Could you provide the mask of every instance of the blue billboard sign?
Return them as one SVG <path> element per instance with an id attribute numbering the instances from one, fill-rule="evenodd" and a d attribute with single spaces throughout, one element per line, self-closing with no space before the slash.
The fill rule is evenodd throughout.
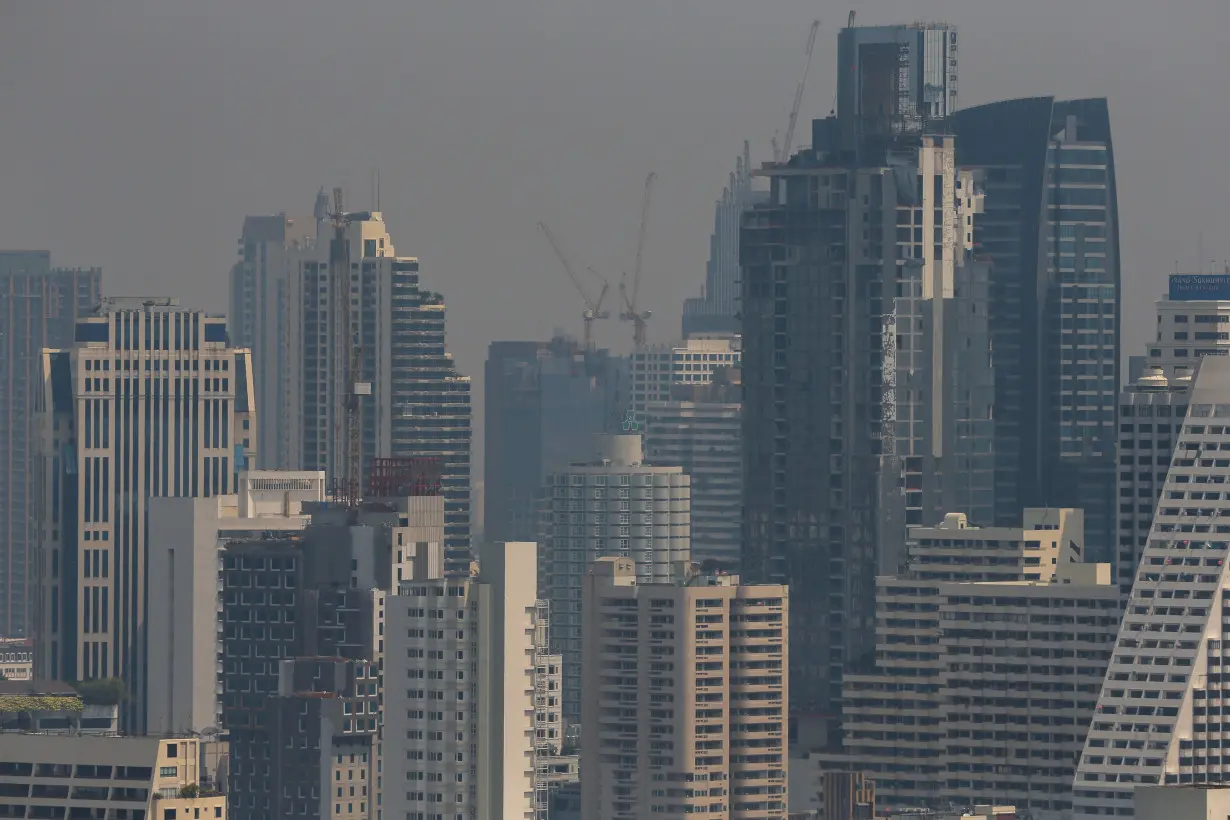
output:
<path id="1" fill-rule="evenodd" d="M 1221 300 L 1230 301 L 1230 274 L 1174 274 L 1169 276 L 1169 301 Z"/>

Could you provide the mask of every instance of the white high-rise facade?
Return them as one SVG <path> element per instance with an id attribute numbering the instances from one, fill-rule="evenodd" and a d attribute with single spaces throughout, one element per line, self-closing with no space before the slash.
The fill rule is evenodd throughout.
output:
<path id="1" fill-rule="evenodd" d="M 255 452 L 256 434 L 250 353 L 228 345 L 225 319 L 178 307 L 172 300 L 107 299 L 95 314 L 77 322 L 74 347 L 43 352 L 42 383 L 37 400 L 40 543 L 36 592 L 37 676 L 63 681 L 116 677 L 124 679 L 130 696 L 120 715 L 125 731 L 143 730 L 148 642 L 148 567 L 150 499 L 161 497 L 204 498 L 236 492 L 239 475 Z"/>
<path id="2" fill-rule="evenodd" d="M 713 371 L 720 367 L 738 367 L 741 360 L 741 347 L 737 335 L 720 334 L 709 337 L 694 337 L 680 343 L 653 345 L 634 351 L 630 356 L 631 408 L 637 421 L 644 421 L 648 403 L 656 401 L 670 401 L 671 389 L 674 384 L 705 384 L 711 381 Z"/>
<path id="3" fill-rule="evenodd" d="M 539 577 L 540 596 L 549 601 L 552 620 L 551 644 L 563 661 L 563 713 L 566 723 L 575 724 L 580 718 L 582 595 L 583 582 L 594 561 L 603 557 L 626 557 L 634 562 L 638 583 L 670 583 L 690 557 L 690 479 L 680 467 L 651 466 L 644 463 L 641 437 L 636 435 L 596 435 L 594 459 L 548 476 L 540 509 L 539 542 L 541 570 Z"/>
<path id="4" fill-rule="evenodd" d="M 1125 598 L 1129 595 L 1150 529 L 1153 516 L 1187 406 L 1195 366 L 1202 357 L 1230 355 L 1230 274 L 1178 274 L 1170 276 L 1170 288 L 1166 298 L 1157 302 L 1157 334 L 1141 361 L 1139 374 L 1119 394 L 1119 421 L 1116 532 L 1116 579 Z"/>
<path id="5" fill-rule="evenodd" d="M 671 401 L 649 403 L 646 410 L 644 437 L 646 459 L 655 466 L 681 466 L 691 479 L 692 561 L 717 560 L 730 569 L 737 568 L 741 559 L 743 487 L 741 387 L 737 370 L 714 370 L 711 384 L 677 384 L 673 386 Z"/>
<path id="6" fill-rule="evenodd" d="M 385 598 L 384 732 L 382 806 L 386 818 L 463 818 L 467 820 L 534 820 L 534 686 L 537 553 L 532 541 L 492 544 L 481 556 L 482 575 L 473 578 L 416 577 L 403 583 L 397 594 Z"/>
<path id="7" fill-rule="evenodd" d="M 339 237 L 333 224 L 327 221 L 329 203 L 318 198 L 314 231 L 282 216 L 248 218 L 241 241 L 243 257 L 232 272 L 232 307 L 243 316 L 239 336 L 253 345 L 256 381 L 270 405 L 260 415 L 270 440 L 260 467 L 325 471 L 331 481 L 342 481 L 343 411 L 351 345 L 339 336 L 339 310 L 348 309 L 361 372 L 355 381 L 370 385 L 370 394 L 359 395 L 361 482 L 374 458 L 430 457 L 442 460 L 447 527 L 446 555 L 453 570 L 465 570 L 470 556 L 470 466 L 471 414 L 469 377 L 459 375 L 445 340 L 446 308 L 442 297 L 422 287 L 418 258 L 398 256 L 380 211 L 356 211 L 343 215 L 339 256 L 349 268 L 349 305 L 338 306 L 331 259 Z"/>
<path id="8" fill-rule="evenodd" d="M 910 528 L 909 565 L 902 573 L 877 578 L 876 668 L 846 673 L 842 716 L 844 754 L 833 768 L 863 771 L 875 780 L 877 808 L 962 805 L 992 798 L 1037 816 L 1061 817 L 1072 808 L 1071 779 L 1115 639 L 1120 607 L 1108 564 L 1084 564 L 1084 517 L 1078 509 L 1025 509 L 1021 527 L 972 527 L 963 514 L 949 514 L 938 526 Z"/>
<path id="9" fill-rule="evenodd" d="M 1230 577 L 1226 561 L 1230 554 L 1230 359 L 1209 356 L 1200 360 L 1182 424 L 1118 635 L 1117 641 L 1073 784 L 1075 817 L 1133 817 L 1133 790 L 1140 785 L 1220 783 L 1230 774 L 1230 756 L 1223 756 L 1223 711 L 1230 715 L 1230 675 L 1223 674 L 1230 657 Z"/>

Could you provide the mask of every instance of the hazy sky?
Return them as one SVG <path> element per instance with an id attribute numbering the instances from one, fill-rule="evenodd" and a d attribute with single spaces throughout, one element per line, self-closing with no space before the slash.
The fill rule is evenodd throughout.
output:
<path id="1" fill-rule="evenodd" d="M 101 264 L 108 294 L 178 295 L 183 303 L 222 311 L 242 216 L 283 210 L 308 215 L 318 186 L 345 185 L 352 207 L 369 207 L 371 169 L 381 170 L 382 205 L 399 253 L 420 257 L 427 286 L 443 292 L 449 305 L 449 343 L 463 371 L 480 381 L 486 346 L 493 339 L 544 337 L 556 326 L 579 332 L 579 303 L 534 224 L 546 220 L 578 259 L 615 277 L 632 264 L 641 187 L 649 169 L 659 173 L 646 252 L 642 304 L 653 311 L 650 341 L 678 335 L 681 300 L 700 291 L 716 199 L 745 138 L 752 140 L 754 161 L 766 158 L 773 131 L 784 128 L 811 19 L 823 21 L 796 142 L 810 139 L 809 119 L 827 113 L 833 97 L 836 35 L 851 6 L 798 0 L 329 0 L 0 0 L 0 248 L 49 248 L 57 264 Z M 1201 234 L 1206 261 L 1230 257 L 1230 228 L 1225 219 L 1230 170 L 1223 147 L 1230 127 L 1230 88 L 1222 39 L 1230 27 L 1230 3 L 1220 0 L 1149 3 L 1124 0 L 870 0 L 856 4 L 860 24 L 942 18 L 961 27 L 960 104 L 1039 94 L 1109 97 L 1119 171 L 1127 352 L 1135 353 L 1152 333 L 1151 306 L 1177 261 L 1185 272 L 1197 268 Z M 631 327 L 611 322 L 599 328 L 599 340 L 629 346 Z"/>

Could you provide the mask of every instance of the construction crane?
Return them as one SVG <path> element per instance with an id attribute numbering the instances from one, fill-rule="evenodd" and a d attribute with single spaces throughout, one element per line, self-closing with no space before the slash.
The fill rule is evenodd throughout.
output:
<path id="1" fill-rule="evenodd" d="M 601 309 L 609 290 L 609 282 L 591 267 L 587 268 L 602 284 L 599 296 L 596 300 L 592 298 L 561 248 L 553 234 L 544 222 L 539 222 L 538 226 L 546 238 L 556 256 L 568 274 L 585 305 L 585 309 L 582 315 L 584 324 L 584 348 L 591 351 L 594 347 L 593 323 L 596 319 L 609 319 L 609 312 Z"/>
<path id="2" fill-rule="evenodd" d="M 344 211 L 342 188 L 333 188 L 334 211 L 330 216 L 334 229 L 334 236 L 330 245 L 331 308 L 334 322 L 334 341 L 331 352 L 334 366 L 335 400 L 340 400 L 339 412 L 335 428 L 333 476 L 336 497 L 345 503 L 357 504 L 361 496 L 361 421 L 359 396 L 371 394 L 371 383 L 361 381 L 361 351 L 352 322 L 351 297 L 351 268 L 347 228 L 351 217 Z"/>
<path id="3" fill-rule="evenodd" d="M 651 311 L 638 312 L 638 299 L 649 206 L 653 184 L 656 178 L 656 173 L 651 171 L 646 178 L 642 202 L 636 255 L 631 294 L 630 298 L 625 285 L 626 273 L 620 283 L 619 288 L 626 309 L 620 314 L 620 320 L 632 322 L 634 326 L 634 349 L 640 349 L 646 345 L 646 322 L 652 315 Z"/>
<path id="4" fill-rule="evenodd" d="M 799 115 L 805 87 L 809 74 L 816 40 L 821 20 L 816 20 L 811 24 L 806 51 L 806 60 L 804 72 L 796 88 L 796 92 L 785 133 L 782 141 L 779 146 L 774 137 L 774 157 L 776 162 L 785 162 L 789 157 L 793 142 L 793 138 Z"/>

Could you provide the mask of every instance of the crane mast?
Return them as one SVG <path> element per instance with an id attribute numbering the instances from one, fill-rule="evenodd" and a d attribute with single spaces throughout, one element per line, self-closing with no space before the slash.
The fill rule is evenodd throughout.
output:
<path id="1" fill-rule="evenodd" d="M 371 394 L 371 383 L 361 381 L 361 348 L 357 340 L 352 318 L 351 295 L 352 282 L 349 243 L 347 228 L 351 218 L 344 212 L 342 188 L 333 188 L 334 213 L 330 214 L 335 233 L 330 245 L 330 265 L 331 303 L 334 336 L 331 354 L 333 368 L 334 398 L 337 408 L 334 438 L 333 479 L 337 500 L 356 505 L 361 496 L 361 421 L 359 396 Z"/>
<path id="2" fill-rule="evenodd" d="M 646 322 L 652 315 L 651 311 L 638 312 L 638 300 L 642 269 L 643 253 L 647 229 L 647 223 L 653 185 L 657 174 L 651 171 L 646 178 L 641 207 L 640 220 L 631 294 L 629 297 L 624 280 L 620 282 L 619 288 L 626 308 L 620 315 L 620 320 L 632 322 L 634 327 L 633 336 L 635 350 L 645 346 L 647 339 Z"/>

